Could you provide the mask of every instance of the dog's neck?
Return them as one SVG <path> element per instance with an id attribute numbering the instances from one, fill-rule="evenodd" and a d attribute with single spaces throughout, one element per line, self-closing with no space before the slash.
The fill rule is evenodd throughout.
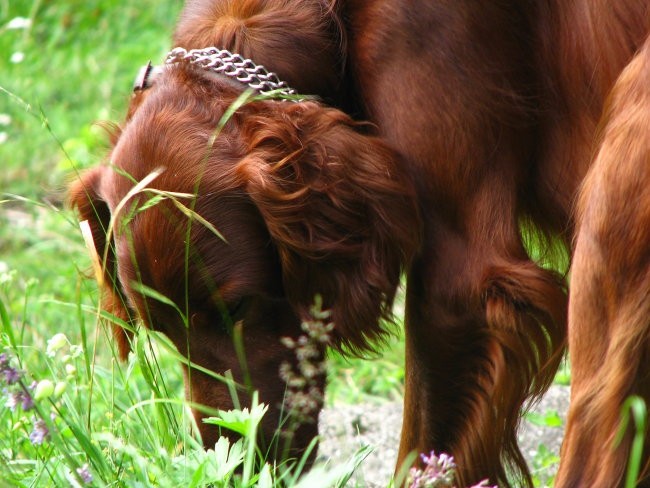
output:
<path id="1" fill-rule="evenodd" d="M 252 60 L 226 50 L 222 50 L 215 47 L 187 50 L 181 47 L 177 47 L 170 51 L 166 57 L 165 64 L 170 65 L 178 63 L 185 63 L 202 68 L 208 71 L 234 79 L 258 93 L 284 99 L 295 99 L 296 91 L 283 81 L 273 72 L 267 71 L 264 66 L 255 64 Z"/>
<path id="2" fill-rule="evenodd" d="M 283 81 L 273 72 L 269 72 L 264 66 L 255 64 L 252 60 L 226 50 L 222 50 L 215 47 L 188 50 L 178 47 L 171 50 L 166 56 L 165 65 L 171 65 L 185 63 L 202 69 L 209 73 L 224 76 L 268 98 L 296 101 L 301 101 L 297 96 L 296 91 Z M 133 89 L 135 93 L 151 88 L 158 76 L 162 74 L 163 68 L 159 66 L 153 66 L 150 62 L 141 68 L 134 82 Z"/>

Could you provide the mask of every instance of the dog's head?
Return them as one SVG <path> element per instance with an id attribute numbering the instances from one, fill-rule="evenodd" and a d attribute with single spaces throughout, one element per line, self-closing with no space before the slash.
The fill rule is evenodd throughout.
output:
<path id="1" fill-rule="evenodd" d="M 71 188 L 71 201 L 91 227 L 98 255 L 104 257 L 107 308 L 124 319 L 131 310 L 149 327 L 164 332 L 192 362 L 219 373 L 232 369 L 236 380 L 243 381 L 244 372 L 234 344 L 233 326 L 241 327 L 246 360 L 252 383 L 272 410 L 265 425 L 269 435 L 277 426 L 286 386 L 278 373 L 283 362 L 296 363 L 293 351 L 282 344 L 280 338 L 302 336 L 301 321 L 310 320 L 310 308 L 319 294 L 334 324 L 332 345 L 363 351 L 382 335 L 381 320 L 388 317 L 403 266 L 408 262 L 417 244 L 419 225 L 412 187 L 398 164 L 397 156 L 378 139 L 367 134 L 345 114 L 313 102 L 255 101 L 240 107 L 223 125 L 224 115 L 240 93 L 230 82 L 185 65 L 166 67 L 147 97 L 118 135 L 108 165 L 97 167 L 84 174 Z M 188 369 L 188 395 L 193 401 L 222 409 L 233 407 L 227 387 L 198 370 Z M 303 427 L 297 443 L 304 448 L 316 426 Z M 213 444 L 216 433 L 203 426 L 204 442 Z M 167 298 L 158 300 L 147 289 Z"/>
<path id="2" fill-rule="evenodd" d="M 419 222 L 412 186 L 394 152 L 341 112 L 312 101 L 296 102 L 257 99 L 230 112 L 243 89 L 228 79 L 184 63 L 164 67 L 116 136 L 109 163 L 86 172 L 70 189 L 70 202 L 90 224 L 96 249 L 104 264 L 104 306 L 120 318 L 137 317 L 148 327 L 165 333 L 194 366 L 185 367 L 187 396 L 194 402 L 225 410 L 234 406 L 228 386 L 207 374 L 204 369 L 221 374 L 230 370 L 238 383 L 250 382 L 270 408 L 262 427 L 268 440 L 280 424 L 288 386 L 279 371 L 288 364 L 299 370 L 295 351 L 282 343 L 283 336 L 297 341 L 304 333 L 300 323 L 312 320 L 310 309 L 318 295 L 336 328 L 330 333 L 332 346 L 359 351 L 372 347 L 384 331 L 380 322 L 389 316 L 402 268 L 408 263 L 418 244 Z M 316 433 L 315 421 L 296 429 L 293 444 L 296 450 L 304 449 Z M 217 429 L 198 421 L 206 446 L 216 442 Z M 124 332 L 118 326 L 115 333 L 123 353 L 129 351 Z M 324 377 L 318 374 L 308 385 L 322 394 Z M 325 347 L 318 342 L 314 359 L 322 359 Z"/>

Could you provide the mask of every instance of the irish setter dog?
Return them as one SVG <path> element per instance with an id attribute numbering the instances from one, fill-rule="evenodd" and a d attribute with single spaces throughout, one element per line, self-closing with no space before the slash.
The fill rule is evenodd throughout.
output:
<path id="1" fill-rule="evenodd" d="M 521 409 L 539 397 L 552 381 L 568 339 L 572 364 L 572 401 L 557 486 L 618 486 L 624 474 L 631 439 L 614 445 L 622 403 L 632 392 L 650 399 L 648 335 L 650 328 L 650 40 L 650 5 L 644 0 L 419 1 L 381 0 L 189 0 L 174 35 L 174 45 L 187 49 L 225 48 L 267 68 L 301 94 L 319 96 L 290 102 L 258 97 L 241 104 L 245 84 L 183 59 L 146 74 L 138 85 L 125 123 L 116 131 L 109 163 L 88 171 L 71 188 L 71 202 L 91 225 L 98 254 L 105 259 L 104 306 L 124 320 L 136 320 L 167 335 L 193 364 L 185 368 L 187 396 L 193 402 L 223 409 L 233 406 L 228 387 L 206 372 L 231 370 L 236 381 L 249 380 L 270 408 L 263 427 L 269 437 L 280 423 L 286 386 L 277 373 L 281 363 L 297 361 L 279 338 L 298 338 L 315 296 L 319 294 L 335 325 L 331 346 L 361 354 L 381 342 L 402 272 L 407 275 L 405 415 L 398 461 L 411 452 L 445 451 L 456 456 L 461 484 L 487 479 L 502 486 L 533 484 L 515 438 Z M 561 246 L 573 252 L 569 308 L 565 274 L 542 266 L 529 256 L 527 241 L 533 239 L 542 258 Z M 295 452 L 303 450 L 316 432 L 315 423 L 303 423 L 293 437 Z M 195 411 L 205 445 L 213 444 L 219 432 L 199 421 L 206 413 Z M 119 326 L 116 335 L 124 353 L 129 347 Z M 168 197 L 148 204 L 154 190 Z M 245 363 L 234 339 L 242 335 Z M 142 285 L 168 298 L 157 301 Z"/>

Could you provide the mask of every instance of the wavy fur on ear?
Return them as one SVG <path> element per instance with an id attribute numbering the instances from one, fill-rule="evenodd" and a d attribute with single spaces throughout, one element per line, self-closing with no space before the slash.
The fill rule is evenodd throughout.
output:
<path id="1" fill-rule="evenodd" d="M 68 205 L 79 212 L 81 221 L 88 221 L 91 231 L 96 252 L 101 260 L 106 256 L 105 262 L 101 262 L 104 274 L 102 289 L 102 308 L 125 322 L 131 322 L 130 315 L 124 303 L 124 299 L 121 294 L 119 281 L 117 277 L 117 262 L 113 246 L 107 242 L 107 231 L 111 217 L 110 210 L 105 201 L 100 197 L 99 192 L 101 181 L 107 170 L 107 167 L 97 167 L 86 172 L 78 179 L 71 184 L 68 194 Z M 113 335 L 116 341 L 120 357 L 125 360 L 130 350 L 130 333 L 119 325 L 113 323 Z"/>
<path id="2" fill-rule="evenodd" d="M 380 319 L 391 318 L 391 308 L 403 267 L 408 264 L 418 245 L 420 224 L 412 185 L 400 168 L 396 154 L 377 138 L 361 133 L 361 128 L 342 112 L 308 102 L 299 104 L 272 103 L 262 114 L 244 116 L 244 140 L 249 141 L 248 154 L 234 169 L 262 215 L 281 258 L 285 291 L 293 306 L 305 317 L 316 294 L 321 294 L 327 307 L 331 308 L 339 345 L 354 350 L 372 349 L 371 343 L 384 333 Z"/>

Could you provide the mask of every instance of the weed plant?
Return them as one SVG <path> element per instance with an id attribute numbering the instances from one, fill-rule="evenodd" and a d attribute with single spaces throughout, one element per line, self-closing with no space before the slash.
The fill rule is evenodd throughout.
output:
<path id="1" fill-rule="evenodd" d="M 251 406 L 237 411 L 216 411 L 212 423 L 241 434 L 242 439 L 232 443 L 224 437 L 217 442 L 213 449 L 205 450 L 194 434 L 196 428 L 182 396 L 181 376 L 173 373 L 182 359 L 166 339 L 140 328 L 132 345 L 133 351 L 125 365 L 118 364 L 110 339 L 101 327 L 96 334 L 87 334 L 86 323 L 98 323 L 101 314 L 96 308 L 80 303 L 51 303 L 68 310 L 80 329 L 72 334 L 80 340 L 75 344 L 65 333 L 59 332 L 49 338 L 35 337 L 29 333 L 29 326 L 19 327 L 4 304 L 11 299 L 16 272 L 6 271 L 0 274 L 0 317 L 2 328 L 0 339 L 0 385 L 2 389 L 2 405 L 0 409 L 0 482 L 14 486 L 197 486 L 267 487 L 284 486 L 308 487 L 343 486 L 365 454 L 363 450 L 347 464 L 328 468 L 317 466 L 305 475 L 303 470 L 309 451 L 304 458 L 292 463 L 269 464 L 257 444 L 257 428 L 267 408 L 258 402 L 254 394 Z M 104 319 L 115 322 L 116 318 L 104 315 Z"/>

